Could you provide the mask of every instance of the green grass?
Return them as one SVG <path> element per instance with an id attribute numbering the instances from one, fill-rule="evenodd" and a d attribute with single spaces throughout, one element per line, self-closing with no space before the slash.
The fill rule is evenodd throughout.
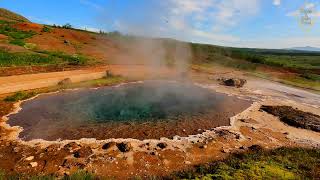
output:
<path id="1" fill-rule="evenodd" d="M 57 91 L 63 89 L 85 88 L 101 86 L 107 86 L 121 83 L 126 81 L 128 80 L 123 77 L 119 76 L 110 76 L 112 77 L 107 77 L 99 79 L 89 80 L 90 81 L 85 81 L 74 83 L 69 84 L 61 86 L 54 86 L 46 88 L 44 91 L 38 90 L 40 91 L 21 91 L 17 92 L 12 95 L 8 96 L 5 99 L 4 97 L 4 101 L 11 102 L 17 102 L 19 101 L 28 99 L 37 95 L 38 94 L 42 93 L 51 92 Z"/>
<path id="2" fill-rule="evenodd" d="M 25 31 L 19 30 L 15 28 L 12 25 L 14 24 L 11 22 L 1 21 L 0 26 L 0 34 L 1 34 L 5 35 L 9 37 L 9 43 L 21 46 L 24 46 L 25 44 L 25 39 L 30 38 L 36 34 L 34 31 Z"/>
<path id="3" fill-rule="evenodd" d="M 56 52 L 40 51 L 36 53 L 24 52 L 8 52 L 4 50 L 0 50 L 0 67 L 22 66 L 39 65 L 50 65 L 55 64 L 76 65 L 85 65 L 90 62 L 90 63 L 94 63 L 94 60 L 88 58 L 82 55 L 70 55 L 60 52 Z"/>
<path id="4" fill-rule="evenodd" d="M 73 174 L 72 175 L 63 177 L 62 180 L 94 180 L 99 179 L 98 177 L 91 173 L 84 171 L 78 171 Z"/>
<path id="5" fill-rule="evenodd" d="M 290 77 L 278 80 L 281 82 L 285 84 L 288 84 L 294 86 L 310 89 L 318 91 L 320 91 L 320 82 L 308 79 L 301 77 L 298 76 L 294 77 Z"/>
<path id="6" fill-rule="evenodd" d="M 36 176 L 32 176 L 20 174 L 7 175 L 4 171 L 0 171 L 0 180 L 22 180 L 26 179 L 33 180 L 94 180 L 103 179 L 91 173 L 87 172 L 83 170 L 79 170 L 69 176 L 66 176 L 58 178 L 58 177 L 51 175 L 45 175 L 47 176 L 42 175 Z"/>
<path id="7" fill-rule="evenodd" d="M 36 95 L 38 93 L 34 92 L 25 92 L 19 91 L 21 92 L 17 92 L 14 94 L 5 98 L 4 101 L 11 102 L 15 102 L 28 99 Z"/>
<path id="8" fill-rule="evenodd" d="M 213 162 L 208 164 L 196 166 L 193 170 L 176 173 L 170 177 L 172 178 L 181 179 L 250 179 L 311 179 L 318 178 L 320 174 L 320 149 L 287 148 L 281 148 L 269 151 L 263 151 L 250 152 L 239 154 L 235 154 L 223 161 Z"/>
<path id="9" fill-rule="evenodd" d="M 64 85 L 63 87 L 59 87 L 62 88 L 66 89 L 81 88 L 90 87 L 103 86 L 107 86 L 121 83 L 127 81 L 124 77 L 118 76 L 114 76 L 110 77 L 98 79 L 86 81 L 76 83 L 72 83 L 67 85 Z"/>
<path id="10" fill-rule="evenodd" d="M 59 64 L 64 62 L 61 59 L 50 56 L 40 54 L 32 53 L 22 53 L 24 52 L 13 53 L 2 50 L 0 50 L 0 67 L 20 66 L 36 65 L 53 64 Z"/>
<path id="11" fill-rule="evenodd" d="M 312 70 L 316 69 L 319 70 L 320 68 L 320 56 L 298 56 L 280 55 L 265 55 L 265 60 L 264 58 L 263 63 L 272 66 L 276 66 L 294 69 L 301 70 Z"/>
<path id="12" fill-rule="evenodd" d="M 301 76 L 301 77 L 309 80 L 314 81 L 320 82 L 320 75 L 312 73 L 303 73 Z"/>
<path id="13" fill-rule="evenodd" d="M 42 51 L 40 52 L 46 54 L 50 57 L 58 58 L 63 60 L 64 62 L 68 62 L 69 65 L 85 65 L 88 61 L 89 59 L 86 57 L 82 55 L 77 54 L 73 55 L 66 54 L 62 52 L 54 52 L 46 51 Z"/>
<path id="14" fill-rule="evenodd" d="M 235 48 L 216 46 L 213 45 L 197 44 L 192 43 L 191 46 L 193 53 L 195 57 L 193 62 L 198 62 L 202 63 L 213 62 L 219 63 L 223 65 L 232 66 L 232 65 L 237 68 L 238 65 L 240 69 L 243 68 L 239 65 L 243 64 L 251 68 L 259 64 L 271 66 L 282 67 L 297 70 L 320 70 L 320 53 L 294 51 L 280 50 L 271 50 L 255 49 Z M 235 60 L 243 60 L 242 62 Z"/>

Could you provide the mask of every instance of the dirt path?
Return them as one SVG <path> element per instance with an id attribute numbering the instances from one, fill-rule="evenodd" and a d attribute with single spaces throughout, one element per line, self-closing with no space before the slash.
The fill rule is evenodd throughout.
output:
<path id="1" fill-rule="evenodd" d="M 102 78 L 105 74 L 106 70 L 110 70 L 112 73 L 121 75 L 133 78 L 138 78 L 146 76 L 152 72 L 152 69 L 146 68 L 145 66 L 133 65 L 111 65 L 109 66 L 104 66 L 102 67 L 83 70 L 66 71 L 60 72 L 45 73 L 33 74 L 21 75 L 5 77 L 0 77 L 0 94 L 5 94 L 19 91 L 23 90 L 27 90 L 40 88 L 52 86 L 56 85 L 58 82 L 66 78 L 70 78 L 72 82 L 77 82 L 95 79 Z"/>

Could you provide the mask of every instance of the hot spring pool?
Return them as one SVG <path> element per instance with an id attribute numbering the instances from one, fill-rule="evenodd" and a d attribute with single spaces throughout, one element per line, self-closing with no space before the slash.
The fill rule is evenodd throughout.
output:
<path id="1" fill-rule="evenodd" d="M 192 84 L 184 83 L 161 81 L 147 81 L 142 83 L 131 83 L 124 85 L 112 87 L 104 87 L 96 89 L 85 89 L 61 92 L 53 94 L 42 95 L 32 100 L 27 101 L 22 104 L 22 110 L 16 114 L 10 115 L 8 123 L 12 126 L 21 126 L 24 130 L 20 133 L 19 137 L 26 140 L 37 139 L 53 140 L 60 139 L 70 139 L 93 138 L 99 139 L 118 138 L 134 138 L 139 139 L 167 137 L 171 137 L 177 135 L 183 136 L 200 133 L 204 130 L 219 126 L 229 125 L 229 118 L 250 106 L 251 102 L 222 94 Z"/>

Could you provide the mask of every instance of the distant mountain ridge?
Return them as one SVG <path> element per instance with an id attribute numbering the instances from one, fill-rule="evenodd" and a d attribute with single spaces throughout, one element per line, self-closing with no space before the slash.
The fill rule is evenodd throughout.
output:
<path id="1" fill-rule="evenodd" d="M 28 19 L 18 14 L 3 8 L 0 8 L 0 18 L 3 19 L 13 21 L 27 22 L 31 22 Z"/>
<path id="2" fill-rule="evenodd" d="M 289 50 L 293 50 L 306 51 L 311 51 L 316 52 L 314 51 L 319 52 L 320 52 L 320 48 L 308 46 L 304 47 L 294 47 L 289 49 Z"/>

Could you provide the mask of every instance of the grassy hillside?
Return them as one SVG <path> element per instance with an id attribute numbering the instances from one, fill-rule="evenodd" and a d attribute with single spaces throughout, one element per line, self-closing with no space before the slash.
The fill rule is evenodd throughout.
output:
<path id="1" fill-rule="evenodd" d="M 289 50 L 250 49 L 244 48 L 234 48 L 200 44 L 191 44 L 194 56 L 193 63 L 208 69 L 209 64 L 216 64 L 246 71 L 252 75 L 274 80 L 284 83 L 305 88 L 316 90 L 320 90 L 320 53 Z"/>
<path id="2" fill-rule="evenodd" d="M 133 63 L 137 59 L 151 59 L 148 57 L 135 56 L 129 53 L 137 48 L 141 48 L 141 44 L 135 44 L 138 40 L 143 41 L 148 40 L 148 38 L 125 36 L 117 32 L 104 33 L 106 32 L 95 33 L 77 29 L 68 24 L 61 26 L 53 25 L 53 26 L 31 23 L 21 16 L 4 9 L 0 10 L 0 73 L 2 68 L 30 66 L 59 65 L 74 65 L 76 69 L 78 65 L 84 65 L 97 64 L 91 62 L 99 62 L 105 64 L 118 62 L 117 56 L 122 55 L 127 55 Z M 224 47 L 212 45 L 190 43 L 193 57 L 192 64 L 208 67 L 211 64 L 222 66 L 226 66 L 248 72 L 253 75 L 301 87 L 320 90 L 320 53 L 303 51 L 289 50 L 257 49 Z M 166 55 L 165 63 L 170 67 L 174 67 L 174 53 L 177 46 L 180 42 L 170 39 L 153 39 L 164 47 Z M 144 54 L 156 54 L 164 49 L 150 49 L 151 52 Z M 24 73 L 23 68 L 18 72 Z M 55 70 L 51 68 L 49 71 Z"/>
<path id="3" fill-rule="evenodd" d="M 3 8 L 0 8 L 0 17 L 7 20 L 14 21 L 24 22 L 28 22 L 30 21 L 26 18 L 20 15 L 15 13 Z"/>

